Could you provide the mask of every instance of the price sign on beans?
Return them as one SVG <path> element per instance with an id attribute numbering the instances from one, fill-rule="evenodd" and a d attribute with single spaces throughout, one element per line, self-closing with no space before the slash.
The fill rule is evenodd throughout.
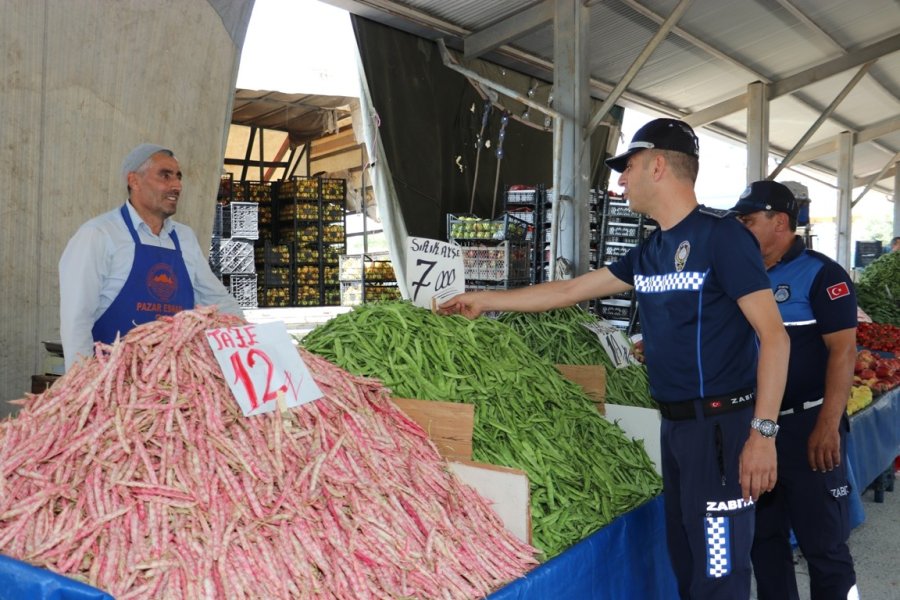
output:
<path id="1" fill-rule="evenodd" d="M 293 345 L 283 322 L 220 328 L 206 331 L 207 339 L 230 387 L 245 417 L 274 411 L 280 403 L 287 407 L 293 407 L 319 398 L 323 395 Z"/>
<path id="2" fill-rule="evenodd" d="M 459 245 L 426 238 L 409 237 L 407 247 L 407 262 L 406 267 L 407 289 L 414 304 L 424 308 L 432 308 L 432 300 L 439 304 L 465 291 L 464 268 L 462 253 Z"/>

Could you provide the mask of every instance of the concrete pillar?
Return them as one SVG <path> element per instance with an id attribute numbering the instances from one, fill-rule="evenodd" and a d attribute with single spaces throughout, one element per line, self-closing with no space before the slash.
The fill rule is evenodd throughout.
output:
<path id="1" fill-rule="evenodd" d="M 761 82 L 755 82 L 748 85 L 747 130 L 747 183 L 767 178 L 768 170 L 769 132 L 769 112 L 768 85 Z"/>
<path id="2" fill-rule="evenodd" d="M 847 130 L 838 135 L 839 162 L 837 171 L 839 191 L 837 213 L 837 237 L 836 259 L 839 264 L 849 271 L 851 267 L 851 227 L 852 193 L 854 177 L 853 170 L 855 134 Z"/>

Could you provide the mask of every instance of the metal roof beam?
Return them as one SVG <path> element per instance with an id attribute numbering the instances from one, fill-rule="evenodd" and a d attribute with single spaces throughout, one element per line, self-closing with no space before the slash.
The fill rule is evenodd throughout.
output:
<path id="1" fill-rule="evenodd" d="M 891 167 L 895 165 L 897 160 L 900 160 L 900 152 L 897 152 L 884 166 L 878 173 L 869 177 L 865 178 L 867 181 L 864 189 L 851 204 L 851 207 L 855 206 L 878 181 L 884 178 Z"/>
<path id="2" fill-rule="evenodd" d="M 900 49 L 900 33 L 881 41 L 849 53 L 773 83 L 771 89 L 773 99 L 792 92 L 850 69 L 892 53 Z"/>
<path id="3" fill-rule="evenodd" d="M 788 165 L 790 161 L 803 147 L 827 119 L 830 117 L 840 104 L 866 74 L 874 63 L 874 61 L 870 61 L 861 67 L 854 76 L 844 87 L 841 91 L 824 111 L 820 115 L 810 128 L 803 135 L 800 139 L 768 177 L 769 180 L 774 180 L 781 171 Z"/>
<path id="4" fill-rule="evenodd" d="M 871 45 L 832 60 L 820 64 L 771 84 L 769 100 L 791 93 L 811 84 L 822 80 L 852 68 L 877 59 L 900 49 L 900 33 Z M 737 96 L 688 115 L 684 120 L 694 127 L 699 127 L 743 109 L 747 106 L 746 92 Z"/>
<path id="5" fill-rule="evenodd" d="M 804 163 L 809 162 L 818 158 L 832 154 L 837 151 L 838 147 L 837 142 L 837 136 L 809 147 L 797 153 L 786 165 L 791 166 Z M 877 123 L 858 132 L 857 131 L 856 140 L 858 144 L 865 143 L 879 138 L 894 132 L 900 130 L 900 115 Z"/>
<path id="6" fill-rule="evenodd" d="M 681 0 L 666 20 L 660 27 L 617 84 L 604 100 L 598 111 L 594 114 L 584 132 L 584 138 L 588 139 L 602 120 L 611 110 L 642 67 L 665 38 L 691 4 L 692 0 Z"/>
<path id="7" fill-rule="evenodd" d="M 554 3 L 550 0 L 544 0 L 543 2 L 510 16 L 495 24 L 466 36 L 463 40 L 464 58 L 469 59 L 476 58 L 540 27 L 554 18 Z"/>

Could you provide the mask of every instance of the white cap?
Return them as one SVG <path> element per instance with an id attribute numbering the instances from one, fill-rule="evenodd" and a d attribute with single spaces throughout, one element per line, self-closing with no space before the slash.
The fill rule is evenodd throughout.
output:
<path id="1" fill-rule="evenodd" d="M 146 143 L 142 143 L 130 151 L 123 161 L 121 168 L 121 174 L 122 180 L 126 187 L 128 186 L 127 179 L 129 173 L 137 171 L 153 155 L 159 152 L 164 152 L 170 156 L 174 156 L 173 150 L 154 144 Z"/>

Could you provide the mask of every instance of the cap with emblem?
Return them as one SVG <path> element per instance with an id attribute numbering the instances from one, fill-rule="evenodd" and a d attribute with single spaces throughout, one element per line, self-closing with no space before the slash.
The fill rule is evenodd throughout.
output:
<path id="1" fill-rule="evenodd" d="M 761 211 L 771 211 L 787 213 L 791 218 L 796 218 L 798 213 L 798 203 L 790 189 L 782 183 L 766 180 L 752 182 L 742 193 L 738 202 L 731 210 L 732 213 L 743 215 Z"/>
<path id="2" fill-rule="evenodd" d="M 131 150 L 122 163 L 120 172 L 123 182 L 127 188 L 128 183 L 127 181 L 129 173 L 137 171 L 151 156 L 159 152 L 164 152 L 170 156 L 174 156 L 173 151 L 169 149 L 159 145 L 147 143 L 142 143 Z"/>
<path id="3" fill-rule="evenodd" d="M 608 159 L 605 162 L 610 168 L 618 172 L 622 172 L 626 169 L 629 158 L 639 151 L 648 149 L 669 150 L 683 153 L 699 158 L 699 144 L 697 136 L 689 125 L 679 120 L 667 118 L 660 118 L 649 122 L 640 128 L 634 135 L 626 152 Z"/>

